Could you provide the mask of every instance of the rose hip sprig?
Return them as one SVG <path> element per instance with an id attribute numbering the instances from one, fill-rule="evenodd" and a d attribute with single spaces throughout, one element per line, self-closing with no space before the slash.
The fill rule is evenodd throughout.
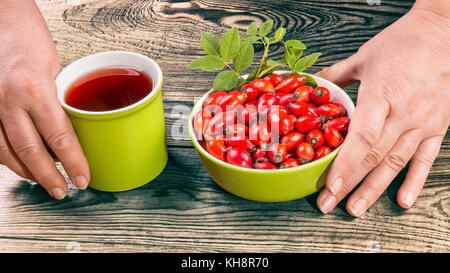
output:
<path id="1" fill-rule="evenodd" d="M 251 23 L 247 29 L 246 33 L 242 38 L 236 27 L 230 29 L 220 38 L 212 34 L 206 33 L 201 33 L 201 45 L 207 56 L 202 57 L 195 60 L 190 64 L 188 68 L 193 69 L 200 69 L 206 71 L 219 71 L 225 68 L 227 70 L 222 71 L 215 77 L 213 86 L 214 90 L 229 90 L 244 85 L 253 80 L 261 78 L 272 73 L 277 67 L 282 67 L 290 70 L 292 74 L 298 74 L 310 67 L 315 63 L 320 55 L 320 53 L 315 53 L 302 57 L 303 51 L 307 49 L 303 43 L 297 40 L 284 40 L 286 29 L 281 27 L 275 31 L 273 36 L 269 36 L 273 29 L 274 20 L 268 20 L 262 24 L 259 29 L 255 22 Z M 282 61 L 276 61 L 268 58 L 270 46 L 281 42 L 285 45 L 285 51 Z M 264 49 L 262 56 L 256 67 L 251 67 L 254 62 L 255 48 L 256 44 L 262 45 Z M 307 83 L 313 86 L 318 86 L 313 78 L 305 75 Z M 242 76 L 248 73 L 247 77 Z"/>

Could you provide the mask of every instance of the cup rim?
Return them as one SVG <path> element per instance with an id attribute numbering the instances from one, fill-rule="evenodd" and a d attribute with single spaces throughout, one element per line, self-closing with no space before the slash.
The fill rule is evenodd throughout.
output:
<path id="1" fill-rule="evenodd" d="M 192 142 L 197 151 L 198 151 L 204 156 L 216 163 L 222 166 L 233 170 L 251 173 L 263 173 L 274 174 L 282 172 L 286 173 L 289 172 L 294 172 L 303 169 L 311 168 L 319 165 L 323 162 L 331 158 L 335 157 L 337 153 L 341 148 L 342 144 L 326 156 L 314 161 L 307 164 L 295 167 L 283 169 L 263 169 L 245 168 L 233 165 L 229 163 L 220 160 L 216 158 L 207 152 L 200 144 L 197 138 L 194 133 L 193 126 L 193 119 L 195 115 L 202 107 L 198 105 L 203 105 L 204 100 L 212 93 L 215 92 L 212 88 L 200 98 L 195 104 L 191 111 L 189 118 L 188 131 Z M 346 100 L 350 101 L 351 109 L 353 113 L 355 109 L 355 105 L 349 95 L 341 88 L 332 82 L 318 76 L 312 74 L 306 73 L 298 73 L 308 75 L 325 82 L 341 92 Z M 289 71 L 274 71 L 273 74 L 284 74 L 289 73 Z"/>
<path id="2" fill-rule="evenodd" d="M 142 54 L 128 51 L 105 51 L 85 56 L 74 61 L 62 69 L 56 78 L 55 82 L 58 86 L 58 83 L 65 74 L 70 72 L 71 70 L 89 60 L 101 57 L 108 56 L 112 58 L 120 56 L 130 56 L 143 59 L 156 69 L 157 74 L 157 78 L 150 77 L 146 71 L 139 69 L 149 77 L 150 79 L 155 80 L 152 89 L 149 94 L 140 100 L 132 104 L 122 108 L 105 111 L 92 111 L 82 110 L 68 105 L 65 101 L 65 96 L 67 89 L 63 91 L 58 88 L 57 91 L 57 96 L 62 107 L 69 111 L 77 114 L 93 116 L 100 116 L 123 113 L 136 108 L 145 103 L 155 96 L 162 83 L 162 71 L 158 64 L 154 60 L 147 56 Z M 110 65 L 105 65 L 95 69 L 87 69 L 82 73 L 80 77 L 94 71 L 102 68 L 113 67 Z M 128 67 L 138 69 L 133 66 L 133 63 L 127 64 L 117 65 L 117 67 Z M 73 83 L 78 77 L 71 80 L 71 83 Z"/>

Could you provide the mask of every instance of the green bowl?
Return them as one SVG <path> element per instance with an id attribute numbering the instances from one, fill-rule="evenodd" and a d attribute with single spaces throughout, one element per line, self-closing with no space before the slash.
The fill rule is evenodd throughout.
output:
<path id="1" fill-rule="evenodd" d="M 316 161 L 297 167 L 285 169 L 269 170 L 264 170 L 243 168 L 235 166 L 217 159 L 208 153 L 199 143 L 194 133 L 192 120 L 195 115 L 202 107 L 204 100 L 214 91 L 210 89 L 195 105 L 189 117 L 189 134 L 193 144 L 204 166 L 211 177 L 217 184 L 227 191 L 240 197 L 256 201 L 275 202 L 288 201 L 304 197 L 314 193 L 321 189 L 325 183 L 328 172 L 328 168 L 337 154 L 339 148 L 335 149 L 331 154 Z M 331 99 L 340 103 L 345 107 L 350 118 L 353 114 L 355 107 L 351 99 L 345 91 L 333 83 L 329 81 L 314 75 L 307 74 L 315 79 L 319 86 L 323 86 L 329 89 L 331 93 Z M 278 71 L 274 73 L 281 74 L 287 73 L 284 71 Z"/>

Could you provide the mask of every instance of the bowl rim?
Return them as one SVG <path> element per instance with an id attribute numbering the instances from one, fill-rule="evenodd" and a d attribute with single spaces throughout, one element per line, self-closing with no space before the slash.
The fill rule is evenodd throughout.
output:
<path id="1" fill-rule="evenodd" d="M 216 91 L 211 89 L 201 97 L 194 105 L 191 110 L 188 120 L 188 130 L 190 138 L 193 144 L 197 151 L 214 162 L 224 167 L 238 171 L 253 173 L 268 173 L 272 174 L 281 173 L 295 172 L 303 169 L 312 168 L 317 166 L 335 156 L 341 148 L 342 144 L 326 156 L 312 162 L 299 166 L 290 168 L 282 169 L 263 169 L 245 168 L 233 165 L 224 161 L 222 161 L 209 154 L 200 144 L 194 133 L 193 126 L 193 118 L 197 112 L 201 110 L 200 104 L 202 105 L 207 96 Z M 307 73 L 299 73 L 300 75 L 305 74 L 311 76 L 315 79 L 317 78 L 321 80 L 326 82 L 335 88 L 339 90 L 344 94 L 344 98 L 349 101 L 352 108 L 353 113 L 355 109 L 355 105 L 349 95 L 343 89 L 332 82 L 325 79 L 316 75 L 311 74 Z M 275 71 L 271 74 L 278 74 L 282 75 L 284 74 L 291 73 L 290 71 L 286 71 L 278 70 L 280 71 Z M 247 75 L 243 76 L 246 77 Z"/>

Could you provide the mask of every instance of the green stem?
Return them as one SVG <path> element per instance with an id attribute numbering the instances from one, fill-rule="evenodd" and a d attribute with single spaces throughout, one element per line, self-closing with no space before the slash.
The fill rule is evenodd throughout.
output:
<path id="1" fill-rule="evenodd" d="M 255 78 L 259 78 L 260 73 L 265 60 L 266 59 L 268 55 L 268 51 L 269 47 L 270 44 L 266 44 L 262 38 L 261 40 L 264 46 L 264 51 L 263 56 L 260 62 L 260 65 L 256 74 Z"/>
<path id="2" fill-rule="evenodd" d="M 224 62 L 225 65 L 233 72 L 237 75 L 240 79 L 245 80 L 240 74 L 231 67 L 228 63 Z"/>

